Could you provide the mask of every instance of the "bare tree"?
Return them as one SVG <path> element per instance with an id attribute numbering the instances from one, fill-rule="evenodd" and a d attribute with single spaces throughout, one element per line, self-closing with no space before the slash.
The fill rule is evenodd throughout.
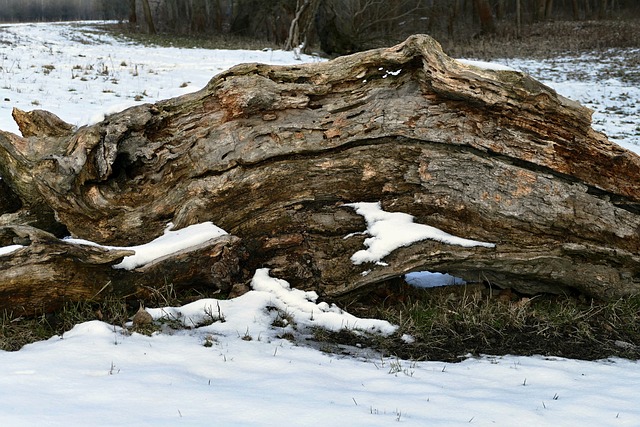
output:
<path id="1" fill-rule="evenodd" d="M 156 32 L 155 25 L 154 26 L 153 18 L 148 0 L 141 0 L 147 28 L 148 33 L 153 34 L 157 33 Z"/>
<path id="2" fill-rule="evenodd" d="M 426 16 L 427 9 L 421 0 L 322 0 L 316 19 L 318 23 L 318 31 L 322 49 L 329 53 L 347 53 L 354 50 L 359 50 L 372 47 L 379 41 L 388 42 L 403 38 L 412 33 L 418 32 L 422 25 L 421 16 Z M 322 46 L 324 38 L 326 41 L 326 47 Z"/>
<path id="3" fill-rule="evenodd" d="M 545 12 L 544 17 L 546 20 L 550 19 L 552 15 L 553 4 L 553 0 L 546 0 L 545 8 Z"/>
<path id="4" fill-rule="evenodd" d="M 297 0 L 295 15 L 291 23 L 287 40 L 285 44 L 285 50 L 292 50 L 302 45 L 303 49 L 308 47 L 307 38 L 308 40 L 308 33 L 312 25 L 314 16 L 320 1 L 321 0 Z"/>
<path id="5" fill-rule="evenodd" d="M 474 6 L 479 19 L 482 33 L 491 33 L 495 32 L 495 25 L 490 5 L 487 0 L 474 0 Z"/>
<path id="6" fill-rule="evenodd" d="M 599 19 L 603 19 L 606 18 L 607 12 L 607 0 L 601 0 L 599 9 L 598 16 Z"/>
<path id="7" fill-rule="evenodd" d="M 129 24 L 134 27 L 137 25 L 136 1 L 137 0 L 129 0 Z"/>
<path id="8" fill-rule="evenodd" d="M 573 18 L 574 20 L 578 20 L 580 16 L 579 11 L 578 0 L 572 0 L 571 5 L 572 3 L 572 12 Z"/>
<path id="9" fill-rule="evenodd" d="M 516 0 L 516 20 L 517 36 L 520 37 L 521 35 L 522 18 L 521 13 L 521 0 Z"/>
<path id="10" fill-rule="evenodd" d="M 590 0 L 584 0 L 585 14 L 585 16 L 587 19 L 591 18 L 591 5 Z"/>
<path id="11" fill-rule="evenodd" d="M 496 17 L 498 20 L 502 20 L 504 18 L 505 12 L 505 0 L 498 0 L 496 8 Z"/>

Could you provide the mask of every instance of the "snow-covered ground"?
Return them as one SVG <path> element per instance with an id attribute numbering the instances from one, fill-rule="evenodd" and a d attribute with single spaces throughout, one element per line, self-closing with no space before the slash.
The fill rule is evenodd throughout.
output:
<path id="1" fill-rule="evenodd" d="M 183 307 L 148 309 L 152 316 L 166 325 L 161 333 L 148 337 L 97 321 L 82 324 L 60 337 L 28 345 L 16 353 L 0 352 L 0 424 L 10 426 L 102 426 L 171 426 L 175 425 L 258 426 L 282 425 L 311 426 L 370 426 L 403 424 L 417 426 L 487 425 L 510 426 L 640 426 L 640 364 L 619 359 L 590 362 L 544 357 L 497 357 L 465 358 L 461 363 L 417 362 L 380 357 L 368 350 L 355 348 L 353 357 L 327 354 L 314 347 L 299 345 L 314 327 L 341 328 L 389 334 L 395 326 L 375 319 L 360 319 L 318 300 L 316 294 L 293 289 L 284 281 L 270 276 L 268 270 L 257 270 L 249 293 L 233 300 L 202 300 Z M 217 51 L 197 49 L 144 48 L 66 24 L 27 24 L 0 26 L 0 129 L 18 132 L 10 116 L 11 107 L 48 109 L 77 126 L 97 120 L 106 112 L 141 102 L 151 102 L 201 88 L 214 74 L 239 62 L 297 63 L 292 53 L 276 51 Z M 590 56 L 549 61 L 499 61 L 506 65 L 526 71 L 559 91 L 596 109 L 594 125 L 618 142 L 639 151 L 640 117 L 640 88 L 623 77 L 601 80 L 601 64 Z M 354 260 L 382 262 L 389 249 L 385 224 L 375 224 L 384 220 L 405 224 L 392 226 L 420 228 L 423 238 L 444 238 L 434 230 L 418 227 L 410 218 L 388 215 L 371 205 L 353 204 L 368 221 L 369 244 Z M 136 265 L 180 247 L 176 239 L 223 232 L 210 223 L 180 233 L 169 230 L 154 242 L 136 247 L 141 257 L 129 260 Z M 188 327 L 180 330 L 169 328 L 178 322 Z M 0 254 L 21 249 L 15 246 L 0 250 Z M 319 59 L 303 56 L 305 62 Z"/>

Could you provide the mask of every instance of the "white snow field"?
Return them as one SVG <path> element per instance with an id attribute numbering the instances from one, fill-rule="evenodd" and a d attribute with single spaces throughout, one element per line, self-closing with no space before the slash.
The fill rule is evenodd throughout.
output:
<path id="1" fill-rule="evenodd" d="M 167 327 L 149 337 L 98 321 L 81 324 L 61 336 L 31 344 L 16 352 L 0 352 L 0 426 L 374 426 L 393 425 L 424 426 L 640 426 L 640 365 L 635 361 L 613 359 L 591 362 L 549 357 L 461 357 L 461 363 L 419 362 L 380 357 L 370 350 L 356 348 L 351 356 L 330 354 L 284 339 L 294 334 L 301 343 L 313 327 L 391 334 L 396 328 L 385 321 L 357 318 L 334 306 L 318 301 L 315 293 L 296 290 L 264 269 L 255 272 L 251 292 L 231 300 L 200 300 L 185 306 L 147 309 L 155 319 L 187 326 L 180 331 Z M 50 110 L 75 126 L 90 123 L 119 108 L 170 97 L 201 88 L 215 74 L 239 62 L 298 63 L 292 52 L 211 50 L 143 47 L 91 31 L 91 23 L 0 25 L 0 129 L 18 132 L 10 116 L 11 108 Z M 640 88 L 619 78 L 600 79 L 596 58 L 587 56 L 545 61 L 500 61 L 505 65 L 528 72 L 568 96 L 595 108 L 595 126 L 618 142 L 637 151 L 640 128 Z M 353 204 L 367 219 L 371 245 L 354 255 L 354 262 L 380 261 L 397 246 L 410 243 L 405 237 L 391 241 L 382 220 L 396 221 L 394 227 L 424 230 L 423 238 L 443 238 L 438 230 L 422 228 L 410 218 L 388 215 L 371 204 Z M 174 232 L 169 225 L 163 237 L 132 247 L 140 253 L 121 268 L 133 268 L 161 255 L 225 232 L 209 222 Z M 492 244 L 464 240 L 464 236 L 443 236 L 467 244 Z M 0 249 L 0 256 L 20 249 L 19 245 Z M 302 61 L 316 61 L 315 57 L 303 56 Z"/>

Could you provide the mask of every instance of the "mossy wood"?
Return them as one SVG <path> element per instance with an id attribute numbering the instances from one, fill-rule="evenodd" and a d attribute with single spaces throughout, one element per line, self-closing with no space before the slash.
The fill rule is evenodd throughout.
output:
<path id="1" fill-rule="evenodd" d="M 173 99 L 134 107 L 109 116 L 95 125 L 74 129 L 48 112 L 14 112 L 24 137 L 0 131 L 0 173 L 13 194 L 0 197 L 0 226 L 32 226 L 61 237 L 66 233 L 107 245 L 136 245 L 159 236 L 170 221 L 178 228 L 209 220 L 238 238 L 223 242 L 236 265 L 226 264 L 227 278 L 209 272 L 211 265 L 197 261 L 190 277 L 163 272 L 169 281 L 228 289 L 233 282 L 247 280 L 253 268 L 267 267 L 294 286 L 330 296 L 343 295 L 416 270 L 438 271 L 527 292 L 576 290 L 600 298 L 615 298 L 640 292 L 640 157 L 615 145 L 591 128 L 591 111 L 520 72 L 481 69 L 448 58 L 433 39 L 419 34 L 396 46 L 359 53 L 330 61 L 294 66 L 240 65 L 214 77 L 203 90 Z M 157 276 L 111 269 L 123 253 L 88 256 L 97 250 L 83 247 L 64 268 L 92 271 L 89 276 L 32 274 L 62 262 L 51 237 L 45 245 L 32 243 L 17 253 L 0 256 L 0 292 L 3 296 L 52 286 L 59 297 L 88 297 L 119 275 L 136 277 L 137 286 L 145 286 Z M 411 213 L 417 221 L 461 237 L 495 243 L 495 248 L 466 248 L 427 240 L 399 249 L 384 259 L 385 265 L 353 265 L 349 256 L 363 247 L 364 235 L 344 238 L 367 228 L 363 219 L 344 203 L 379 200 L 385 210 Z M 20 286 L 8 285 L 8 277 L 20 277 Z M 28 257 L 33 266 L 28 273 L 21 267 Z M 0 308 L 12 308 L 12 299 L 3 299 Z M 23 299 L 24 312 L 35 309 Z"/>

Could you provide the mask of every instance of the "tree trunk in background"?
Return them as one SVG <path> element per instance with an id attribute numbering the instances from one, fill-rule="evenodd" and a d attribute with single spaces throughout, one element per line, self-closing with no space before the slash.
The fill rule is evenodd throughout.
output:
<path id="1" fill-rule="evenodd" d="M 137 25 L 137 19 L 136 4 L 136 0 L 129 0 L 129 24 L 134 27 Z"/>
<path id="2" fill-rule="evenodd" d="M 540 21 L 544 20 L 545 15 L 546 1 L 547 0 L 535 0 L 535 3 L 534 18 L 536 21 Z"/>
<path id="3" fill-rule="evenodd" d="M 553 17 L 552 16 L 553 4 L 553 0 L 546 0 L 544 15 L 545 20 L 548 20 Z"/>
<path id="4" fill-rule="evenodd" d="M 315 16 L 315 24 L 321 49 L 326 53 L 330 55 L 335 54 L 345 54 L 353 51 L 354 47 L 351 37 L 342 30 L 338 25 L 337 13 L 334 9 L 330 0 L 320 0 L 317 12 Z"/>
<path id="5" fill-rule="evenodd" d="M 579 20 L 580 18 L 579 8 L 578 4 L 578 0 L 572 0 L 572 9 L 573 19 L 575 20 Z"/>
<path id="6" fill-rule="evenodd" d="M 291 23 L 287 40 L 286 41 L 284 49 L 289 50 L 296 48 L 308 38 L 304 32 L 308 27 L 308 21 L 313 21 L 313 15 L 309 13 L 304 13 L 313 8 L 311 6 L 312 0 L 298 0 L 295 12 L 295 15 Z M 313 1 L 313 3 L 318 3 L 318 1 Z M 305 18 L 303 21 L 303 14 Z"/>
<path id="7" fill-rule="evenodd" d="M 216 12 L 215 13 L 214 18 L 215 16 L 214 22 L 215 22 L 214 26 L 216 31 L 220 33 L 224 32 L 223 28 L 225 27 L 223 26 L 224 20 L 224 12 L 219 0 L 216 0 L 212 6 Z"/>
<path id="8" fill-rule="evenodd" d="M 495 25 L 490 4 L 489 6 L 488 0 L 474 0 L 474 5 L 477 12 L 481 27 L 481 33 L 495 33 Z"/>
<path id="9" fill-rule="evenodd" d="M 414 271 L 446 272 L 469 281 L 482 281 L 526 293 L 578 291 L 597 298 L 612 299 L 640 293 L 640 157 L 609 142 L 605 136 L 591 129 L 591 111 L 522 73 L 481 69 L 448 58 L 433 39 L 419 34 L 392 48 L 367 51 L 326 62 L 286 67 L 244 63 L 214 77 L 202 90 L 173 99 L 137 106 L 109 116 L 102 122 L 73 131 L 48 112 L 15 113 L 24 137 L 0 131 L 0 175 L 20 201 L 0 217 L 0 246 L 23 245 L 18 251 L 0 256 L 0 309 L 27 312 L 25 298 L 11 300 L 11 294 L 34 295 L 50 309 L 65 299 L 96 297 L 118 285 L 113 292 L 136 295 L 166 277 L 177 287 L 201 286 L 225 291 L 248 278 L 256 268 L 267 267 L 294 286 L 331 297 L 369 289 L 375 284 Z M 416 221 L 461 237 L 491 243 L 496 247 L 466 247 L 426 239 L 395 250 L 378 263 L 353 264 L 351 255 L 365 248 L 365 221 L 348 203 L 379 201 L 384 210 L 412 214 Z M 207 245 L 126 273 L 112 268 L 127 252 L 69 245 L 48 233 L 70 234 L 111 246 L 129 246 L 148 242 L 162 234 L 169 221 L 178 229 L 208 220 L 229 232 L 224 241 L 212 240 Z M 28 226 L 34 212 L 42 227 Z M 67 283 L 75 277 L 81 282 L 77 291 Z"/>
<path id="10" fill-rule="evenodd" d="M 149 34 L 156 34 L 156 31 L 154 23 L 153 18 L 148 0 L 141 0 L 142 2 L 143 10 L 145 18 L 145 22 L 147 27 L 147 30 Z"/>
<path id="11" fill-rule="evenodd" d="M 521 35 L 522 18 L 521 17 L 521 0 L 516 0 L 516 20 L 517 36 L 520 37 Z"/>
<path id="12" fill-rule="evenodd" d="M 600 0 L 599 14 L 598 15 L 599 19 L 605 19 L 607 15 L 607 0 Z"/>
<path id="13" fill-rule="evenodd" d="M 592 19 L 592 10 L 590 2 L 590 0 L 584 0 L 585 10 L 585 19 Z"/>
<path id="14" fill-rule="evenodd" d="M 206 0 L 193 0 L 192 2 L 193 8 L 191 16 L 191 33 L 200 34 L 204 33 L 207 29 L 207 20 L 208 14 Z"/>
<path id="15" fill-rule="evenodd" d="M 447 28 L 447 33 L 449 38 L 453 38 L 455 33 L 455 29 L 457 21 L 460 15 L 460 0 L 454 0 L 452 9 L 450 15 L 449 13 L 449 18 Z M 430 17 L 429 22 L 434 21 Z"/>
<path id="16" fill-rule="evenodd" d="M 505 0 L 498 0 L 496 11 L 496 16 L 497 20 L 501 20 L 504 19 L 505 13 Z"/>
<path id="17" fill-rule="evenodd" d="M 177 0 L 164 0 L 162 4 L 164 16 L 164 25 L 169 29 L 174 32 L 178 33 L 182 31 L 180 27 L 180 17 L 179 17 Z"/>

